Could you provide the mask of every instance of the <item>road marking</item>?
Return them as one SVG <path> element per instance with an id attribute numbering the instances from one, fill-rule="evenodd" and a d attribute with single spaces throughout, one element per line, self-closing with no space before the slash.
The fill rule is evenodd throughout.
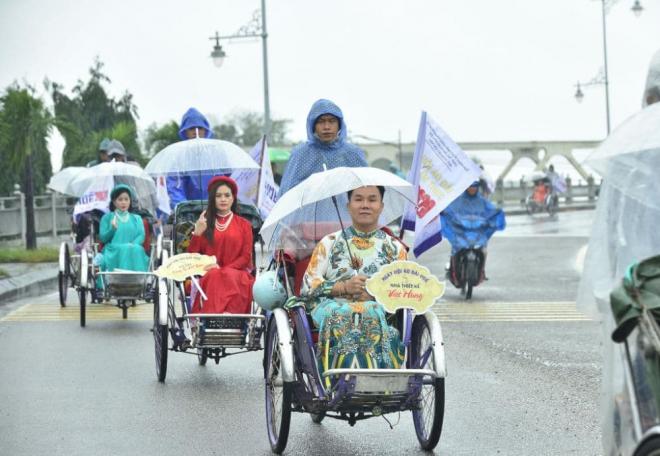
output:
<path id="1" fill-rule="evenodd" d="M 578 311 L 574 302 L 544 302 L 540 301 L 528 302 L 488 302 L 476 303 L 472 301 L 445 301 L 434 305 L 433 310 L 441 322 L 549 322 L 592 321 L 589 317 Z M 0 321 L 16 322 L 25 321 L 79 321 L 79 306 L 72 305 L 62 308 L 55 304 L 27 304 L 6 315 Z M 121 310 L 114 306 L 105 304 L 91 304 L 86 307 L 86 319 L 92 321 L 115 321 L 122 320 Z M 151 321 L 153 317 L 153 308 L 151 304 L 142 304 L 128 309 L 128 319 L 135 321 Z"/>
<path id="2" fill-rule="evenodd" d="M 80 317 L 80 307 L 77 305 L 72 305 L 62 308 L 56 304 L 26 304 L 0 319 L 2 322 L 7 321 L 11 322 L 20 321 L 77 321 Z M 113 305 L 107 304 L 90 304 L 86 306 L 86 320 L 94 321 L 103 320 L 111 321 L 122 320 L 122 310 Z M 151 321 L 153 318 L 153 306 L 150 304 L 140 304 L 134 307 L 129 307 L 128 312 L 128 319 L 136 321 Z"/>
<path id="3" fill-rule="evenodd" d="M 538 322 L 547 321 L 551 322 L 572 321 L 592 321 L 589 317 L 577 310 L 575 303 L 571 301 L 549 302 L 536 301 L 532 302 L 491 302 L 477 303 L 470 301 L 452 302 L 439 302 L 432 309 L 441 322 L 479 322 L 483 321 L 496 322 Z"/>

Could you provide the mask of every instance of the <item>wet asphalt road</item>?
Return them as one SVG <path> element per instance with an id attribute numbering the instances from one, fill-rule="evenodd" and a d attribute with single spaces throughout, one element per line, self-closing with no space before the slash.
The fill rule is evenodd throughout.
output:
<path id="1" fill-rule="evenodd" d="M 81 329 L 76 319 L 66 320 L 64 314 L 75 317 L 76 296 L 70 296 L 68 314 L 59 311 L 56 293 L 0 307 L 0 364 L 0 454 L 126 455 L 270 455 L 265 426 L 261 352 L 230 357 L 201 368 L 194 356 L 171 352 L 166 383 L 156 381 L 148 305 L 129 310 L 129 320 L 109 320 L 120 316 L 120 310 L 111 308 Z M 559 214 L 559 219 L 510 217 L 507 232 L 496 235 L 490 245 L 487 268 L 489 280 L 475 289 L 472 302 L 463 301 L 457 290 L 450 289 L 435 309 L 442 321 L 449 373 L 446 383 L 446 407 L 444 431 L 434 454 L 457 455 L 583 455 L 600 454 L 598 406 L 600 333 L 597 325 L 576 313 L 573 304 L 579 280 L 580 253 L 587 241 L 592 211 Z M 410 413 L 387 416 L 395 426 L 392 430 L 382 417 L 360 422 L 353 427 L 344 422 L 326 420 L 320 425 L 313 424 L 307 415 L 294 414 L 286 454 L 339 455 L 366 454 L 426 454 L 418 449 Z M 449 247 L 443 245 L 421 257 L 421 262 L 441 276 Z M 38 310 L 44 308 L 53 309 L 46 318 Z M 22 317 L 11 319 L 11 312 L 18 309 Z"/>

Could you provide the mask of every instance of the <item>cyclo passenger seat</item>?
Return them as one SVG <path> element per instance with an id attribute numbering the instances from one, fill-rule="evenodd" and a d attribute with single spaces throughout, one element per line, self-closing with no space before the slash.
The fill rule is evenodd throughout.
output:
<path id="1" fill-rule="evenodd" d="M 294 281 L 293 292 L 295 296 L 299 296 L 302 285 L 303 278 L 311 258 L 311 254 L 301 258 L 297 258 L 294 252 L 280 251 L 277 255 L 281 255 L 280 260 L 284 262 L 285 266 L 289 274 L 293 272 Z M 313 241 L 317 243 L 326 235 L 340 230 L 342 226 L 337 222 L 318 222 L 315 224 L 305 224 L 302 228 L 302 236 L 305 241 Z M 308 317 L 313 341 L 316 345 L 318 341 L 318 330 L 314 325 L 309 314 Z M 387 227 L 380 227 L 384 232 L 401 243 L 408 252 L 410 248 Z"/>

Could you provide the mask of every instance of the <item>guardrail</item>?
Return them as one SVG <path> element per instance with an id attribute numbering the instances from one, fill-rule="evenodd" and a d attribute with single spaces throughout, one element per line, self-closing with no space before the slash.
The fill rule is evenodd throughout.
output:
<path id="1" fill-rule="evenodd" d="M 37 236 L 55 236 L 68 233 L 71 229 L 71 213 L 76 200 L 57 193 L 45 193 L 47 194 L 34 196 L 35 229 Z M 12 196 L 0 197 L 0 240 L 19 239 L 25 241 L 26 231 L 26 215 L 25 196 L 17 187 Z"/>
<path id="2" fill-rule="evenodd" d="M 71 229 L 71 216 L 76 199 L 64 196 L 58 193 L 48 193 L 34 197 L 35 225 L 37 236 L 55 236 L 68 233 Z M 26 229 L 25 196 L 19 191 L 18 185 L 12 196 L 0 197 L 0 240 L 19 239 L 25 240 Z M 494 192 L 491 198 L 499 206 L 520 204 L 532 191 L 532 183 L 522 180 L 518 182 L 506 182 L 498 181 Z M 567 191 L 559 197 L 560 205 L 569 205 L 575 202 L 595 202 L 598 194 L 599 186 L 592 177 L 585 182 L 579 181 L 575 185 L 570 179 L 566 179 Z"/>
<path id="3" fill-rule="evenodd" d="M 510 205 L 518 203 L 523 203 L 526 197 L 532 193 L 533 185 L 531 182 L 523 180 L 516 182 L 503 182 L 499 179 L 496 183 L 496 188 L 491 198 L 498 206 Z M 585 182 L 580 181 L 573 183 L 570 178 L 566 178 L 567 189 L 564 193 L 559 195 L 559 203 L 568 205 L 578 201 L 585 202 L 595 202 L 597 198 L 600 186 L 600 182 L 596 183 L 595 178 L 591 177 Z"/>

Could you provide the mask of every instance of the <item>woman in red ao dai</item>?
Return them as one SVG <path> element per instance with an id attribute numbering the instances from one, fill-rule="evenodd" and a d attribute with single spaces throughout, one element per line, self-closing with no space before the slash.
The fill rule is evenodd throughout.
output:
<path id="1" fill-rule="evenodd" d="M 252 253 L 253 249 L 253 236 L 250 222 L 236 214 L 237 202 L 237 184 L 232 178 L 224 176 L 216 176 L 208 182 L 208 205 L 196 222 L 188 252 L 215 256 L 217 260 L 217 267 L 210 270 L 202 277 L 200 284 L 209 300 L 202 300 L 198 293 L 192 307 L 192 313 L 230 313 L 241 314 L 250 313 L 250 308 L 254 278 L 251 274 L 253 267 Z"/>

